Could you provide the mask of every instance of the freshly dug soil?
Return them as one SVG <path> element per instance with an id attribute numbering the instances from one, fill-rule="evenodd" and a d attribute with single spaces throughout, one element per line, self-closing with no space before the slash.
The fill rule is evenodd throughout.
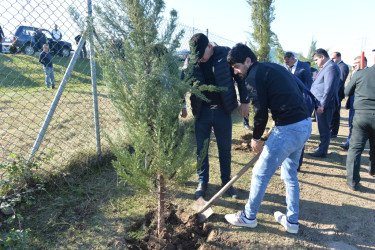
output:
<path id="1" fill-rule="evenodd" d="M 177 249 L 198 249 L 203 242 L 205 242 L 210 230 L 204 223 L 199 223 L 197 214 L 193 215 L 187 213 L 181 208 L 176 209 L 174 205 L 170 204 L 166 206 L 166 230 L 162 238 L 158 238 L 157 233 L 157 222 L 156 211 L 152 211 L 146 214 L 144 218 L 134 223 L 127 231 L 126 244 L 129 249 L 166 249 L 170 250 Z M 137 240 L 129 237 L 129 232 L 135 232 L 143 229 L 147 232 L 141 240 Z"/>

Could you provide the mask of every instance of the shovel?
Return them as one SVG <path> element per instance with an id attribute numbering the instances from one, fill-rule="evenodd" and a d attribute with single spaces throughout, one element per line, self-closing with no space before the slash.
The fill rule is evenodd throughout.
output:
<path id="1" fill-rule="evenodd" d="M 203 197 L 199 197 L 192 205 L 192 208 L 197 211 L 198 211 L 198 219 L 200 223 L 203 222 L 210 216 L 214 213 L 213 208 L 212 210 L 211 205 L 227 191 L 232 185 L 235 182 L 251 167 L 254 165 L 259 158 L 261 152 L 260 152 L 253 157 L 248 164 L 244 167 L 233 177 L 231 179 L 226 185 L 221 188 L 219 192 L 214 195 L 209 201 L 205 201 Z M 263 138 L 265 141 L 269 137 L 273 129 L 273 127 L 271 127 L 267 133 Z"/>
<path id="2" fill-rule="evenodd" d="M 199 222 L 203 222 L 210 216 L 214 213 L 213 208 L 212 210 L 211 205 L 227 191 L 232 185 L 235 182 L 252 166 L 253 166 L 258 159 L 260 155 L 260 153 L 259 153 L 253 157 L 250 162 L 237 173 L 226 185 L 221 188 L 219 192 L 214 195 L 208 202 L 205 201 L 203 197 L 201 197 L 193 203 L 192 208 L 197 211 L 198 211 L 198 218 Z"/>

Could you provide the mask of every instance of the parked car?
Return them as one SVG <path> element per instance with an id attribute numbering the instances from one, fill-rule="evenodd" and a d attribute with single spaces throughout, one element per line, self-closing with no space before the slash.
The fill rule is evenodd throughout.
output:
<path id="1" fill-rule="evenodd" d="M 14 38 L 10 37 L 5 37 L 4 39 L 3 37 L 2 44 L 2 51 L 0 52 L 4 53 L 14 53 L 14 50 L 12 44 L 12 39 Z M 13 52 L 12 51 L 13 48 Z"/>
<path id="2" fill-rule="evenodd" d="M 8 51 L 15 53 L 14 51 L 18 52 L 22 52 L 28 55 L 34 55 L 36 51 L 41 51 L 41 48 L 38 48 L 37 41 L 35 41 L 34 35 L 38 30 L 39 28 L 28 26 L 19 26 L 15 33 L 15 35 L 12 40 L 12 44 Z M 70 52 L 73 51 L 71 43 L 64 41 L 60 41 L 61 48 L 60 55 L 66 57 L 70 56 Z M 50 46 L 50 50 L 52 54 L 57 54 L 57 51 L 53 51 L 55 50 L 53 44 L 56 42 L 53 42 L 52 36 L 51 32 L 45 29 L 41 29 L 47 38 L 47 42 Z M 9 46 L 8 43 L 5 43 L 5 46 Z M 9 49 L 4 49 L 7 50 Z"/>
<path id="3" fill-rule="evenodd" d="M 177 55 L 180 59 L 181 60 L 183 61 L 190 55 L 190 51 L 186 49 L 182 49 L 184 50 L 177 51 L 176 55 L 177 53 Z"/>

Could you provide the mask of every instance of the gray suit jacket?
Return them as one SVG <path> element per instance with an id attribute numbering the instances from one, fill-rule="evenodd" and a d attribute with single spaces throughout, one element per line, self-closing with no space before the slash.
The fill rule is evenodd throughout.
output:
<path id="1" fill-rule="evenodd" d="M 311 87 L 311 91 L 314 95 L 319 101 L 322 107 L 327 108 L 333 108 L 339 101 L 338 94 L 338 90 L 340 79 L 340 70 L 336 63 L 331 60 L 330 59 L 318 73 L 314 82 Z"/>

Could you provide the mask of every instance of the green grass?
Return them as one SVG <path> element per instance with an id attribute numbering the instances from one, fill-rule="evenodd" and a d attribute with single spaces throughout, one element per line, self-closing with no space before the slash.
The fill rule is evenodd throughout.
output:
<path id="1" fill-rule="evenodd" d="M 44 73 L 42 65 L 38 61 L 38 52 L 34 57 L 20 54 L 0 54 L 0 146 L 0 155 L 1 161 L 13 161 L 11 154 L 15 155 L 20 159 L 27 160 L 54 99 L 58 88 L 71 58 L 53 57 L 56 83 L 56 89 L 46 89 L 44 82 Z M 48 175 L 63 173 L 71 158 L 78 152 L 88 152 L 96 149 L 95 127 L 89 59 L 78 59 L 59 101 L 58 105 L 47 129 L 35 159 L 39 167 L 39 171 Z M 112 134 L 118 122 L 114 109 L 109 99 L 106 95 L 106 88 L 99 65 L 97 69 L 99 117 L 102 138 L 101 143 L 105 145 L 104 133 Z"/>

